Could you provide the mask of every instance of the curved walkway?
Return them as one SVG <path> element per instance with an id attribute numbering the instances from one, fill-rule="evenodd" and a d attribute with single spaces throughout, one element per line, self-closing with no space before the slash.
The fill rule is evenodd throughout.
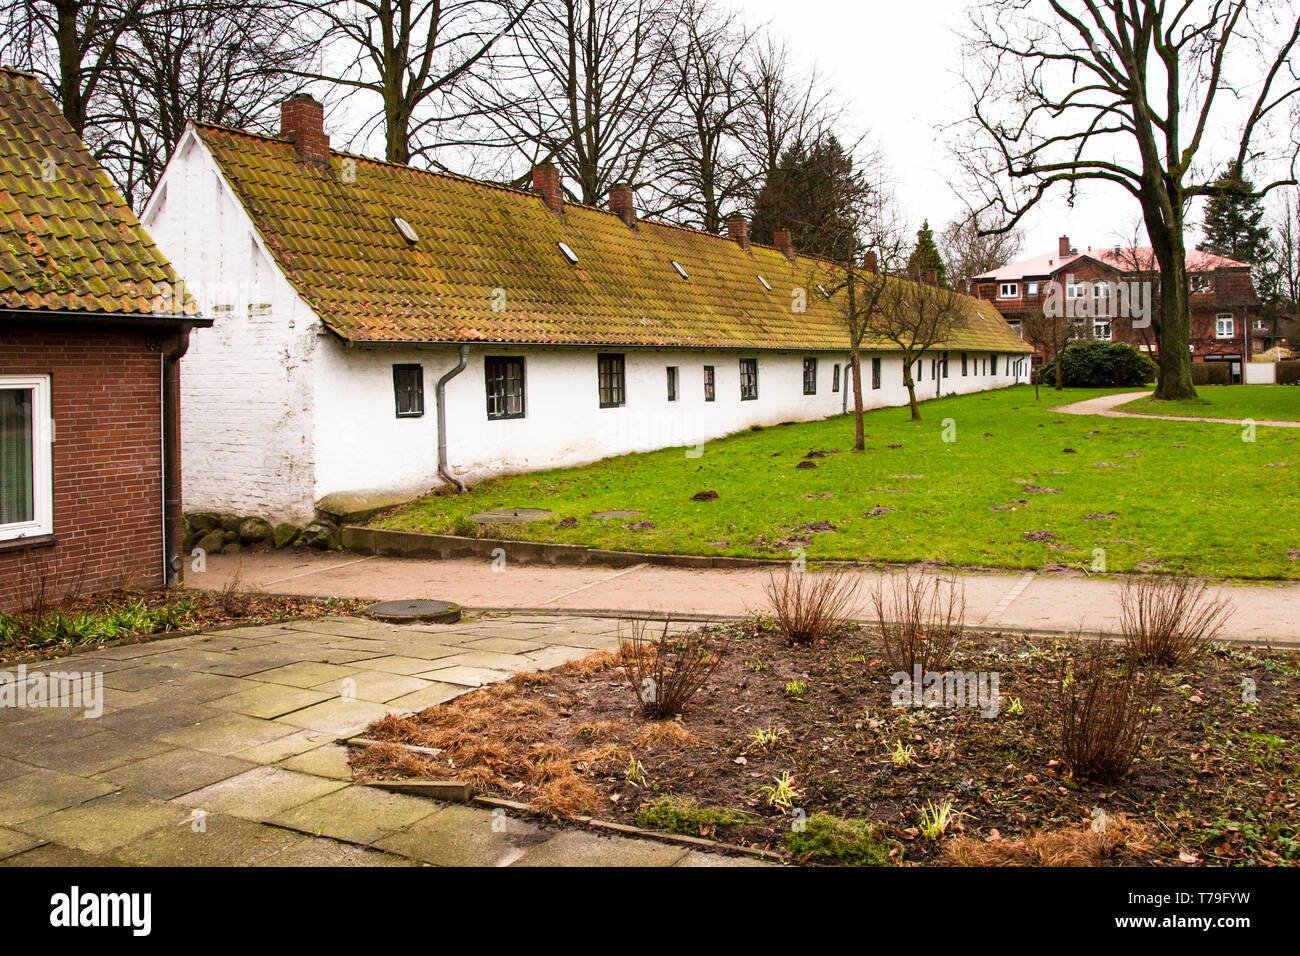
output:
<path id="1" fill-rule="evenodd" d="M 1149 393 L 1142 391 L 1109 395 L 1055 407 L 1051 411 L 1076 415 L 1091 415 L 1105 417 L 1141 418 L 1168 421 L 1207 422 L 1240 425 L 1244 419 L 1142 414 L 1117 410 L 1117 406 L 1145 397 Z M 1257 426 L 1279 427 L 1300 427 L 1300 422 L 1284 420 L 1255 420 Z"/>

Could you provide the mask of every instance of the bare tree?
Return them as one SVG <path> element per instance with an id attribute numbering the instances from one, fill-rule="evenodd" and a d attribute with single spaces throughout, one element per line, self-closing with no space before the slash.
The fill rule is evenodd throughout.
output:
<path id="1" fill-rule="evenodd" d="M 887 276 L 881 278 L 882 290 L 875 310 L 865 319 L 866 334 L 887 340 L 897 348 L 903 363 L 904 384 L 908 391 L 911 421 L 919 421 L 921 416 L 916 396 L 913 366 L 921 361 L 928 351 L 950 340 L 966 325 L 963 293 L 939 285 L 937 276 L 933 272 L 923 275 Z"/>
<path id="2" fill-rule="evenodd" d="M 99 118 L 95 115 L 102 86 L 106 85 L 114 67 L 114 55 L 124 36 L 143 22 L 161 5 L 145 0 L 14 0 L 0 16 L 1 37 L 0 61 L 32 70 L 55 93 L 64 116 L 79 138 L 94 140 Z"/>
<path id="3" fill-rule="evenodd" d="M 1232 191 L 1217 181 L 1206 155 L 1220 130 L 1233 129 L 1230 161 L 1243 165 L 1259 151 L 1254 141 L 1284 116 L 1300 87 L 1289 60 L 1300 34 L 1300 18 L 1289 7 L 1266 0 L 1184 0 L 1175 4 L 1147 0 L 984 0 L 973 16 L 965 76 L 972 101 L 974 136 L 958 153 L 983 200 L 977 211 L 995 211 L 1001 231 L 1009 230 L 1055 186 L 1065 185 L 1072 201 L 1082 183 L 1107 183 L 1125 189 L 1138 203 L 1160 268 L 1162 318 L 1159 343 L 1160 379 L 1156 397 L 1173 400 L 1194 397 L 1189 358 L 1190 320 L 1184 232 L 1189 201 Z M 1251 193 L 1260 196 L 1281 185 L 1293 183 L 1298 144 L 1293 141 L 1285 150 L 1289 173 Z"/>
<path id="4" fill-rule="evenodd" d="M 1055 376 L 1054 389 L 1062 390 L 1062 365 L 1059 358 L 1066 346 L 1081 337 L 1082 327 L 1063 311 L 1044 309 L 1026 315 L 1022 321 L 1022 338 L 1044 354 L 1044 366 L 1055 362 Z M 1038 396 L 1038 386 L 1042 376 L 1041 371 L 1034 375 L 1036 400 Z"/>
<path id="5" fill-rule="evenodd" d="M 942 230 L 939 240 L 940 249 L 946 265 L 949 282 L 954 288 L 962 289 L 972 279 L 1009 263 L 1017 257 L 1022 249 L 1023 236 L 1019 231 L 997 232 L 987 230 L 975 216 L 967 216 L 953 220 Z"/>
<path id="6" fill-rule="evenodd" d="M 671 35 L 680 23 L 670 0 L 534 0 L 528 15 L 509 36 L 511 61 L 488 82 L 476 85 L 475 106 L 496 130 L 491 142 L 533 165 L 551 161 L 559 167 L 572 196 L 583 203 L 595 206 L 613 184 L 624 183 L 635 188 L 650 184 L 657 125 L 673 105 L 676 92 L 667 64 L 672 47 Z"/>
<path id="7" fill-rule="evenodd" d="M 201 3 L 160 8 L 134 28 L 118 44 L 113 57 L 114 68 L 105 85 L 105 138 L 100 157 L 131 204 L 137 207 L 152 190 L 189 119 L 266 132 L 274 131 L 278 103 L 299 88 L 301 81 L 290 75 L 310 59 L 313 45 L 299 37 L 295 29 L 295 11 L 271 0 L 205 0 Z"/>
<path id="8" fill-rule="evenodd" d="M 531 8 L 533 0 L 333 0 L 320 4 L 306 0 L 290 0 L 310 18 L 331 63 L 340 49 L 345 57 L 337 66 L 298 71 L 295 76 L 377 96 L 379 105 L 371 121 L 383 128 L 387 161 L 407 164 L 417 157 L 428 158 L 432 149 L 455 141 L 466 120 L 478 112 L 466 103 L 465 89 L 473 72 L 488 72 L 489 60 L 504 35 L 515 27 Z"/>
<path id="9" fill-rule="evenodd" d="M 754 33 L 747 28 L 734 26 L 704 0 L 685 0 L 676 14 L 681 22 L 665 55 L 669 84 L 678 91 L 673 105 L 660 122 L 656 148 L 657 187 L 662 194 L 658 214 L 715 234 L 721 231 L 725 216 L 741 206 L 750 192 L 755 170 L 738 136 L 748 91 L 744 82 L 744 59 Z"/>

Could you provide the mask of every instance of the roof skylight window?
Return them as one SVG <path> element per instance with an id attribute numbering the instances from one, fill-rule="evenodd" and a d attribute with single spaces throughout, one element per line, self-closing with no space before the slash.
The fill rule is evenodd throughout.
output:
<path id="1" fill-rule="evenodd" d="M 826 290 L 822 285 L 818 284 L 816 287 L 818 291 L 822 294 L 824 298 L 829 298 L 829 294 Z"/>
<path id="2" fill-rule="evenodd" d="M 409 243 L 414 244 L 419 241 L 419 235 L 407 220 L 400 217 L 394 217 L 393 221 L 399 232 Z"/>
<path id="3" fill-rule="evenodd" d="M 759 280 L 767 291 L 773 290 L 768 281 L 765 277 L 760 274 L 758 277 Z"/>
<path id="4" fill-rule="evenodd" d="M 558 244 L 558 248 L 570 263 L 576 265 L 579 260 L 577 254 L 565 243 L 561 241 Z"/>
<path id="5" fill-rule="evenodd" d="M 680 263 L 674 260 L 670 262 L 677 272 L 684 278 L 689 278 L 688 273 Z"/>

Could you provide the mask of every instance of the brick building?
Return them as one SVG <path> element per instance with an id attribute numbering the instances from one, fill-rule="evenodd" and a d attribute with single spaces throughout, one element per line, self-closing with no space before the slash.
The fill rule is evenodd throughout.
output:
<path id="1" fill-rule="evenodd" d="M 970 293 L 996 307 L 1018 333 L 1053 300 L 1067 303 L 1086 300 L 1101 305 L 1079 321 L 1074 337 L 1125 341 L 1156 357 L 1158 350 L 1153 328 L 1145 328 L 1117 300 L 1117 286 L 1133 290 L 1136 302 L 1141 283 L 1149 283 L 1152 296 L 1158 296 L 1158 267 L 1150 247 L 1073 248 L 1068 237 L 1062 237 L 1055 252 L 1016 262 L 972 279 Z M 1260 319 L 1261 303 L 1252 283 L 1249 264 L 1196 250 L 1188 251 L 1189 298 L 1193 362 L 1230 362 L 1232 382 L 1241 380 L 1241 362 L 1249 360 L 1253 345 L 1248 328 L 1256 343 L 1265 328 Z M 1152 298 L 1152 309 L 1158 311 L 1158 299 Z M 1043 360 L 1042 352 L 1034 357 L 1036 365 Z"/>
<path id="2" fill-rule="evenodd" d="M 121 584 L 160 586 L 179 551 L 179 364 L 191 327 L 211 324 L 194 316 L 191 302 L 171 310 L 179 284 L 175 273 L 35 77 L 0 68 L 0 608 L 19 606 L 41 589 L 56 597 L 73 590 L 88 592 Z"/>

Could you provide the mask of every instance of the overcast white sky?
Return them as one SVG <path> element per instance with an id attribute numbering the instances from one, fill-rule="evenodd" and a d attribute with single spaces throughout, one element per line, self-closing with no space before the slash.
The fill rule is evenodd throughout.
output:
<path id="1" fill-rule="evenodd" d="M 896 179 L 898 196 L 904 212 L 917 227 L 927 216 L 936 232 L 964 209 L 952 185 L 958 170 L 942 137 L 942 128 L 965 113 L 965 93 L 957 78 L 959 39 L 956 31 L 966 23 L 967 2 L 958 0 L 724 0 L 755 23 L 770 22 L 778 34 L 786 38 L 793 53 L 818 66 L 850 106 L 850 117 L 879 144 Z M 1071 210 L 1061 198 L 1048 202 L 1024 220 L 1025 256 L 1054 251 L 1060 235 L 1068 234 L 1077 248 L 1109 246 L 1130 237 L 1140 213 L 1134 200 L 1121 188 L 1093 186 Z"/>

